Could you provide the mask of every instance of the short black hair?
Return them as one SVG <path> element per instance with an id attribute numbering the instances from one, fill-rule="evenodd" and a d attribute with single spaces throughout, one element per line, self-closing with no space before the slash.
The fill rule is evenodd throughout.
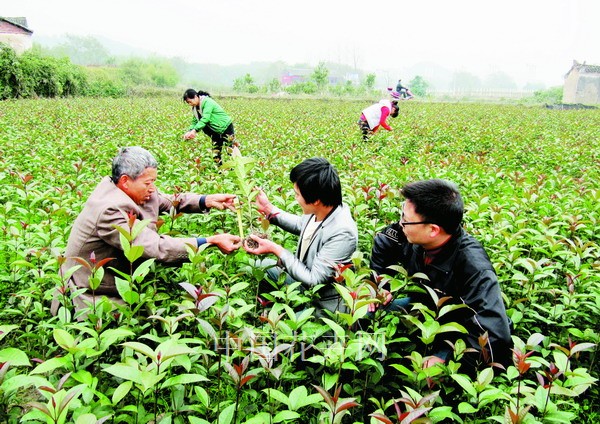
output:
<path id="1" fill-rule="evenodd" d="M 339 206 L 342 202 L 342 198 L 341 183 L 336 170 L 325 158 L 314 157 L 305 160 L 293 168 L 290 173 L 290 178 L 291 182 L 297 184 L 299 190 L 306 203 L 311 204 L 319 200 L 326 206 Z"/>
<path id="2" fill-rule="evenodd" d="M 449 181 L 438 179 L 430 179 L 406 184 L 401 190 L 401 194 L 414 205 L 416 213 L 420 215 L 427 221 L 438 225 L 444 229 L 447 234 L 454 234 L 460 227 L 463 219 L 464 207 L 464 203 L 456 185 Z"/>

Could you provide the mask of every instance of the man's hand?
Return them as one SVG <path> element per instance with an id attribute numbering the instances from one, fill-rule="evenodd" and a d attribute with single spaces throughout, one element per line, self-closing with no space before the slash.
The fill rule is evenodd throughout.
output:
<path id="1" fill-rule="evenodd" d="M 272 253 L 279 257 L 283 252 L 283 247 L 276 243 L 270 240 L 261 238 L 255 235 L 251 234 L 249 237 L 256 242 L 259 246 L 253 248 L 249 247 L 247 243 L 243 243 L 243 247 L 246 252 L 257 255 L 264 254 Z"/>
<path id="2" fill-rule="evenodd" d="M 384 306 L 390 303 L 393 297 L 391 293 L 388 291 L 384 289 L 382 289 L 380 293 L 377 297 L 381 302 L 382 303 L 372 303 L 368 305 L 368 311 L 370 312 L 374 312 L 382 305 Z"/>
<path id="3" fill-rule="evenodd" d="M 444 364 L 445 360 L 440 358 L 436 356 L 425 356 L 423 362 L 423 369 L 429 368 L 434 366 L 437 364 Z"/>
<path id="4" fill-rule="evenodd" d="M 221 234 L 217 234 L 209 237 L 207 237 L 207 242 L 218 247 L 222 253 L 228 254 L 238 249 L 241 245 L 242 239 L 238 236 L 233 235 L 226 233 Z"/>
<path id="5" fill-rule="evenodd" d="M 235 211 L 234 201 L 237 195 L 231 194 L 213 194 L 211 195 L 206 195 L 205 200 L 205 204 L 207 208 L 215 208 L 220 210 L 224 210 L 226 208 Z"/>
<path id="6" fill-rule="evenodd" d="M 186 132 L 183 137 L 185 140 L 189 140 L 195 138 L 197 134 L 196 130 L 191 130 L 187 132 Z"/>
<path id="7" fill-rule="evenodd" d="M 273 207 L 273 206 L 269 201 L 267 196 L 261 188 L 258 188 L 259 192 L 257 196 L 256 197 L 255 202 L 257 207 L 257 211 L 262 214 L 266 216 L 272 213 Z"/>

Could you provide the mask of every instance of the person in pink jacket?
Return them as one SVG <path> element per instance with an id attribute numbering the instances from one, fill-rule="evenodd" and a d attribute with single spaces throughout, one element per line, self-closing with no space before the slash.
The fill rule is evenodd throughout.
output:
<path id="1" fill-rule="evenodd" d="M 357 121 L 362 134 L 363 141 L 368 141 L 369 136 L 377 132 L 380 127 L 382 127 L 389 131 L 393 129 L 388 125 L 387 120 L 388 116 L 394 118 L 398 116 L 399 111 L 398 102 L 395 100 L 382 99 L 379 102 L 368 107 L 363 110 L 359 120 Z"/>
<path id="2" fill-rule="evenodd" d="M 91 194 L 74 223 L 69 236 L 65 254 L 66 260 L 61 267 L 63 273 L 84 260 L 93 265 L 112 257 L 104 266 L 104 275 L 98 288 L 92 292 L 89 288 L 90 268 L 81 265 L 70 277 L 69 286 L 73 289 L 88 289 L 75 299 L 74 304 L 78 309 L 83 308 L 97 296 L 105 296 L 122 303 L 115 282 L 116 273 L 110 268 L 129 274 L 130 264 L 122 250 L 119 231 L 114 227 L 120 227 L 129 231 L 130 225 L 142 220 L 150 221 L 135 238 L 132 244 L 143 247 L 142 259 L 155 258 L 158 262 L 171 264 L 184 263 L 188 256 L 187 246 L 197 247 L 206 243 L 216 246 L 227 255 L 242 246 L 240 237 L 226 233 L 203 237 L 172 237 L 158 232 L 157 221 L 160 214 L 168 212 L 174 207 L 177 212 L 192 213 L 207 213 L 210 208 L 233 209 L 234 194 L 197 195 L 189 193 L 170 195 L 159 192 L 156 187 L 158 163 L 151 153 L 139 146 L 121 148 L 112 163 L 112 176 L 105 176 Z M 54 301 L 53 309 L 59 307 Z"/>

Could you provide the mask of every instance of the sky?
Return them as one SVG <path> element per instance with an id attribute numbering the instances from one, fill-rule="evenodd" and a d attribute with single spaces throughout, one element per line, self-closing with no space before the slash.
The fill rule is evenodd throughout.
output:
<path id="1" fill-rule="evenodd" d="M 509 74 L 519 85 L 535 81 L 550 86 L 561 85 L 574 60 L 600 65 L 600 0 L 412 0 L 306 0 L 293 2 L 282 0 L 0 0 L 0 17 L 26 17 L 34 36 L 85 35 L 100 36 L 167 57 L 179 57 L 194 63 L 241 64 L 262 61 L 283 61 L 290 64 L 303 63 L 315 65 L 322 61 L 345 63 L 367 72 L 388 73 L 394 76 L 419 63 L 436 63 L 456 72 L 468 72 L 481 77 L 498 72 Z"/>

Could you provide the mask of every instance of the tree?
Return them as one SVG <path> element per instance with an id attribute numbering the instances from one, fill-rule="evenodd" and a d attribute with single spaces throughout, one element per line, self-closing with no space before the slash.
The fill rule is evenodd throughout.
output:
<path id="1" fill-rule="evenodd" d="M 409 85 L 411 92 L 417 96 L 423 97 L 426 96 L 428 87 L 429 87 L 429 83 L 426 82 L 424 78 L 418 75 L 417 74 L 409 83 Z"/>
<path id="2" fill-rule="evenodd" d="M 563 91 L 563 86 L 556 86 L 558 87 L 553 87 L 543 90 L 539 90 L 534 92 L 533 98 L 535 102 L 541 103 L 552 104 L 558 104 L 562 103 Z"/>
<path id="3" fill-rule="evenodd" d="M 463 92 L 467 92 L 477 90 L 481 88 L 481 83 L 480 79 L 476 76 L 472 74 L 467 72 L 462 71 L 455 73 L 452 79 L 452 85 L 455 91 Z"/>
<path id="4" fill-rule="evenodd" d="M 372 73 L 368 74 L 367 74 L 363 83 L 365 87 L 369 90 L 373 90 L 373 89 L 375 85 L 376 75 Z"/>
<path id="5" fill-rule="evenodd" d="M 484 83 L 484 87 L 490 89 L 496 90 L 511 89 L 516 89 L 517 85 L 512 77 L 507 74 L 503 72 L 497 72 L 487 76 Z"/>
<path id="6" fill-rule="evenodd" d="M 325 62 L 320 62 L 312 74 L 311 78 L 315 83 L 320 91 L 322 91 L 326 85 L 328 81 L 329 70 L 326 67 Z"/>
<path id="7" fill-rule="evenodd" d="M 124 62 L 120 68 L 120 73 L 123 79 L 128 85 L 133 86 L 139 85 L 154 86 L 163 88 L 174 87 L 177 83 L 179 78 L 177 72 L 172 64 L 168 60 L 156 58 L 147 60 L 137 58 L 133 58 Z"/>
<path id="8" fill-rule="evenodd" d="M 67 41 L 54 48 L 48 50 L 47 54 L 56 57 L 69 57 L 73 63 L 81 65 L 91 65 L 95 66 L 106 65 L 114 62 L 114 58 L 110 54 L 108 50 L 95 38 L 91 36 L 86 36 L 66 35 Z"/>
<path id="9" fill-rule="evenodd" d="M 280 81 L 276 78 L 273 78 L 268 84 L 268 91 L 274 93 L 280 92 L 282 88 Z"/>
<path id="10" fill-rule="evenodd" d="M 254 93 L 258 92 L 259 88 L 255 83 L 253 78 L 248 72 L 244 77 L 236 78 L 233 84 L 233 90 L 237 92 L 246 93 Z"/>
<path id="11" fill-rule="evenodd" d="M 285 91 L 291 94 L 314 94 L 317 92 L 317 88 L 316 84 L 312 81 L 308 81 L 304 82 L 298 82 L 286 87 Z"/>

